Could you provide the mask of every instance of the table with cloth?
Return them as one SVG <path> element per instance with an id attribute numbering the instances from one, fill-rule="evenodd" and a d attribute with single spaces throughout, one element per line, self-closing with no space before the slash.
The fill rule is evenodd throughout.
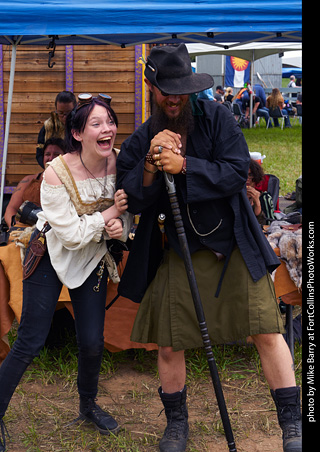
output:
<path id="1" fill-rule="evenodd" d="M 281 301 L 286 304 L 286 320 L 288 344 L 294 360 L 294 334 L 293 327 L 294 307 L 302 307 L 302 224 L 288 224 L 287 222 L 275 221 L 269 226 L 264 226 L 265 233 L 270 244 L 279 258 L 281 263 L 273 275 L 276 296 L 279 302 Z M 297 308 L 295 312 L 301 312 L 301 309 Z"/>
<path id="2" fill-rule="evenodd" d="M 15 318 L 19 323 L 22 309 L 22 271 L 20 247 L 16 245 L 13 235 L 11 233 L 7 246 L 0 246 L 0 363 L 4 360 L 10 349 L 6 337 L 11 328 Z M 130 335 L 133 324 L 139 305 L 124 297 L 119 297 L 114 303 L 106 312 L 104 338 L 105 348 L 112 352 L 133 348 L 144 348 L 148 350 L 158 349 L 156 344 L 142 344 L 130 341 Z M 68 290 L 65 286 L 63 286 L 57 306 L 57 310 L 66 307 L 73 316 L 73 311 Z M 108 291 L 106 305 L 110 303 L 117 294 L 117 285 L 110 281 L 108 284 Z M 17 224 L 15 230 L 23 230 L 24 225 Z M 120 265 L 125 265 L 127 255 L 126 251 L 123 260 Z"/>

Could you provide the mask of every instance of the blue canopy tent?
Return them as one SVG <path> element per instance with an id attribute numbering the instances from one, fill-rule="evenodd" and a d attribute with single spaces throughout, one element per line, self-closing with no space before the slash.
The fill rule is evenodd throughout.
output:
<path id="1" fill-rule="evenodd" d="M 293 76 L 298 77 L 302 78 L 302 68 L 294 67 L 284 67 L 286 68 L 282 68 L 282 78 L 290 78 L 290 76 L 295 75 Z"/>
<path id="2" fill-rule="evenodd" d="M 249 42 L 302 42 L 302 0 L 249 0 L 245 2 L 238 0 L 155 0 L 148 1 L 130 0 L 120 0 L 116 2 L 108 0 L 35 0 L 0 0 L 0 44 L 12 46 L 12 53 L 5 132 L 3 147 L 0 152 L 1 186 L 0 213 L 2 209 L 5 173 L 15 67 L 15 62 L 17 47 L 25 45 L 48 45 L 54 36 L 56 45 L 110 44 L 122 47 L 131 46 L 143 43 L 205 43 L 225 49 Z"/>

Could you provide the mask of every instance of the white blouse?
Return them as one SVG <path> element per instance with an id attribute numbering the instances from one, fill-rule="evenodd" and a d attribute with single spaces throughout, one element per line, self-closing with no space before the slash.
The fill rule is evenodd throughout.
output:
<path id="1" fill-rule="evenodd" d="M 50 224 L 51 228 L 46 234 L 48 250 L 51 262 L 61 282 L 68 288 L 75 288 L 80 286 L 88 277 L 102 259 L 106 261 L 110 276 L 114 282 L 120 282 L 117 274 L 113 277 L 110 267 L 110 254 L 107 249 L 106 240 L 110 239 L 104 228 L 105 223 L 101 212 L 95 212 L 91 215 L 84 214 L 79 217 L 64 184 L 56 186 L 50 185 L 45 181 L 45 172 L 40 192 L 42 211 L 38 214 L 37 229 L 41 230 L 46 220 Z M 89 203 L 93 202 L 102 196 L 102 186 L 98 181 L 105 183 L 104 178 L 90 179 L 75 182 L 82 201 Z M 123 233 L 120 240 L 126 242 L 132 223 L 132 216 L 126 211 L 121 217 L 124 223 Z M 114 175 L 108 175 L 106 183 L 107 193 L 103 193 L 104 197 L 114 198 L 116 180 Z"/>

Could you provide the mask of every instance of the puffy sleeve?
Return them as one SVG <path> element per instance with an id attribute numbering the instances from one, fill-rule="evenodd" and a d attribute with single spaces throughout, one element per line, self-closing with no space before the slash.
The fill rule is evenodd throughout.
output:
<path id="1" fill-rule="evenodd" d="M 57 238 L 66 249 L 72 250 L 83 249 L 90 241 L 99 242 L 104 230 L 104 220 L 100 212 L 96 212 L 91 215 L 86 215 L 78 216 L 75 208 L 66 190 L 64 185 L 53 186 L 48 184 L 43 178 L 40 192 L 42 209 L 45 217 L 51 226 Z"/>

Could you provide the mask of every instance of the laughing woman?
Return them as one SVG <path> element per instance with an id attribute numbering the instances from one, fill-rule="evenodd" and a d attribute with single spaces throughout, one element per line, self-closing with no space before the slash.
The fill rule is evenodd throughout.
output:
<path id="1" fill-rule="evenodd" d="M 77 341 L 79 351 L 77 384 L 80 398 L 80 418 L 90 421 L 103 435 L 118 431 L 119 427 L 115 419 L 95 403 L 104 344 L 103 330 L 108 276 L 118 282 L 116 265 L 108 249 L 111 238 L 126 241 L 130 227 L 130 217 L 127 211 L 127 197 L 123 190 L 118 190 L 115 194 L 117 153 L 114 146 L 118 123 L 116 115 L 110 106 L 111 97 L 104 95 L 94 96 L 80 94 L 78 104 L 69 115 L 66 133 L 67 154 L 53 160 L 45 171 L 41 191 L 41 203 L 43 210 L 38 216 L 37 229 L 31 238 L 24 264 L 23 299 L 23 310 L 17 338 L 12 349 L 0 369 L 0 424 L 2 435 L 0 439 L 0 452 L 6 451 L 3 418 L 13 393 L 27 367 L 39 353 L 45 342 L 63 283 L 68 287 L 74 311 Z M 38 265 L 34 250 L 37 234 L 45 228 L 47 248 Z"/>

